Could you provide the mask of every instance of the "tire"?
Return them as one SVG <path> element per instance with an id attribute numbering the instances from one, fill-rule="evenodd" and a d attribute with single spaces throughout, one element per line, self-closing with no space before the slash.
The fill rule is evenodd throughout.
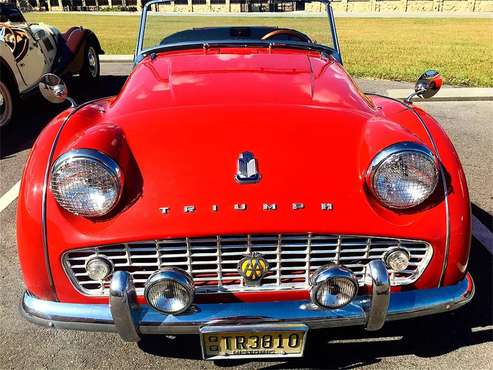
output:
<path id="1" fill-rule="evenodd" d="M 16 95 L 15 91 L 7 81 L 0 80 L 0 127 L 4 127 L 10 123 L 14 115 L 15 110 L 14 110 L 16 99 Z"/>
<path id="2" fill-rule="evenodd" d="M 98 79 L 100 75 L 100 65 L 99 56 L 97 52 L 97 48 L 93 43 L 89 42 L 86 46 L 84 54 L 84 63 L 82 68 L 80 72 L 80 76 L 83 82 L 90 82 L 94 81 Z"/>

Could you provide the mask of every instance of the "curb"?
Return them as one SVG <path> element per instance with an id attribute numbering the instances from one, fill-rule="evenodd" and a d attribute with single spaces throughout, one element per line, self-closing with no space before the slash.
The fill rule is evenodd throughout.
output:
<path id="1" fill-rule="evenodd" d="M 104 55 L 104 54 L 99 56 L 101 62 L 104 63 L 132 63 L 133 61 L 133 55 Z"/>
<path id="2" fill-rule="evenodd" d="M 452 87 L 448 88 L 442 88 L 433 98 L 425 100 L 418 98 L 414 98 L 413 101 L 420 102 L 434 101 L 438 102 L 455 101 L 493 101 L 493 88 L 457 88 Z M 389 97 L 397 99 L 405 99 L 413 91 L 409 89 L 388 89 L 387 94 Z"/>

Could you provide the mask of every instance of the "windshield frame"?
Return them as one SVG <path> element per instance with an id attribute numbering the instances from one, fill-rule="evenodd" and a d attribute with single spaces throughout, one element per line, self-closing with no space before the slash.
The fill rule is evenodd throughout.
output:
<path id="1" fill-rule="evenodd" d="M 148 13 L 152 5 L 161 4 L 169 4 L 172 0 L 151 0 L 144 5 L 141 15 L 136 47 L 134 55 L 134 64 L 138 63 L 149 54 L 170 50 L 181 50 L 189 48 L 191 49 L 215 47 L 220 46 L 226 47 L 230 46 L 237 47 L 247 47 L 286 48 L 291 48 L 309 50 L 314 50 L 329 53 L 342 64 L 342 60 L 333 11 L 331 4 L 331 0 L 318 0 L 326 5 L 326 8 L 333 47 L 329 47 L 321 44 L 309 44 L 304 42 L 292 41 L 262 40 L 247 41 L 245 40 L 218 40 L 199 42 L 195 41 L 189 42 L 183 42 L 165 45 L 157 45 L 153 47 L 145 49 L 143 48 L 146 24 Z"/>

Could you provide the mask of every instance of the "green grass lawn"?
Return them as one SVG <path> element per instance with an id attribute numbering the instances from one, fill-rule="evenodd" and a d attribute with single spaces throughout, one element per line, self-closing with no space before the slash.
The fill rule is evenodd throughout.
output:
<path id="1" fill-rule="evenodd" d="M 425 70 L 431 68 L 439 70 L 448 84 L 472 86 L 493 86 L 493 19 L 420 19 L 342 18 L 337 20 L 339 35 L 345 66 L 353 76 L 358 77 L 407 81 L 414 81 Z M 27 17 L 30 22 L 44 22 L 55 26 L 63 31 L 73 25 L 80 25 L 93 30 L 99 37 L 106 54 L 132 54 L 134 50 L 139 20 L 138 16 L 88 15 L 28 13 Z M 172 32 L 193 27 L 220 25 L 271 25 L 293 28 L 304 32 L 319 42 L 328 43 L 328 26 L 326 18 L 267 18 L 233 17 L 181 17 L 153 17 L 152 24 L 157 31 L 150 37 L 156 39 Z"/>

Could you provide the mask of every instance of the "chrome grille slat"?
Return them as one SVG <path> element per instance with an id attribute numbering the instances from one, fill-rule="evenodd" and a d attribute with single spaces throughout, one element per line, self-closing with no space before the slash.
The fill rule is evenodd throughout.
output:
<path id="1" fill-rule="evenodd" d="M 409 251 L 411 257 L 408 269 L 400 273 L 390 272 L 392 285 L 403 285 L 415 282 L 430 261 L 433 251 L 430 244 L 422 241 L 380 237 L 337 235 L 308 234 L 238 235 L 218 235 L 214 237 L 181 238 L 125 243 L 115 245 L 92 247 L 69 251 L 62 256 L 63 265 L 75 287 L 83 293 L 90 295 L 108 295 L 109 285 L 90 280 L 85 270 L 85 263 L 90 256 L 96 254 L 104 255 L 112 261 L 116 270 L 126 270 L 132 274 L 138 295 L 142 294 L 146 280 L 155 271 L 162 267 L 173 266 L 183 268 L 192 276 L 196 284 L 197 293 L 208 293 L 267 290 L 307 289 L 310 275 L 316 269 L 328 263 L 342 264 L 353 270 L 361 285 L 365 283 L 366 265 L 370 260 L 381 259 L 388 250 L 399 245 Z M 260 252 L 269 264 L 269 270 L 260 287 L 246 287 L 243 280 L 237 269 L 238 262 L 246 255 L 252 252 Z"/>

